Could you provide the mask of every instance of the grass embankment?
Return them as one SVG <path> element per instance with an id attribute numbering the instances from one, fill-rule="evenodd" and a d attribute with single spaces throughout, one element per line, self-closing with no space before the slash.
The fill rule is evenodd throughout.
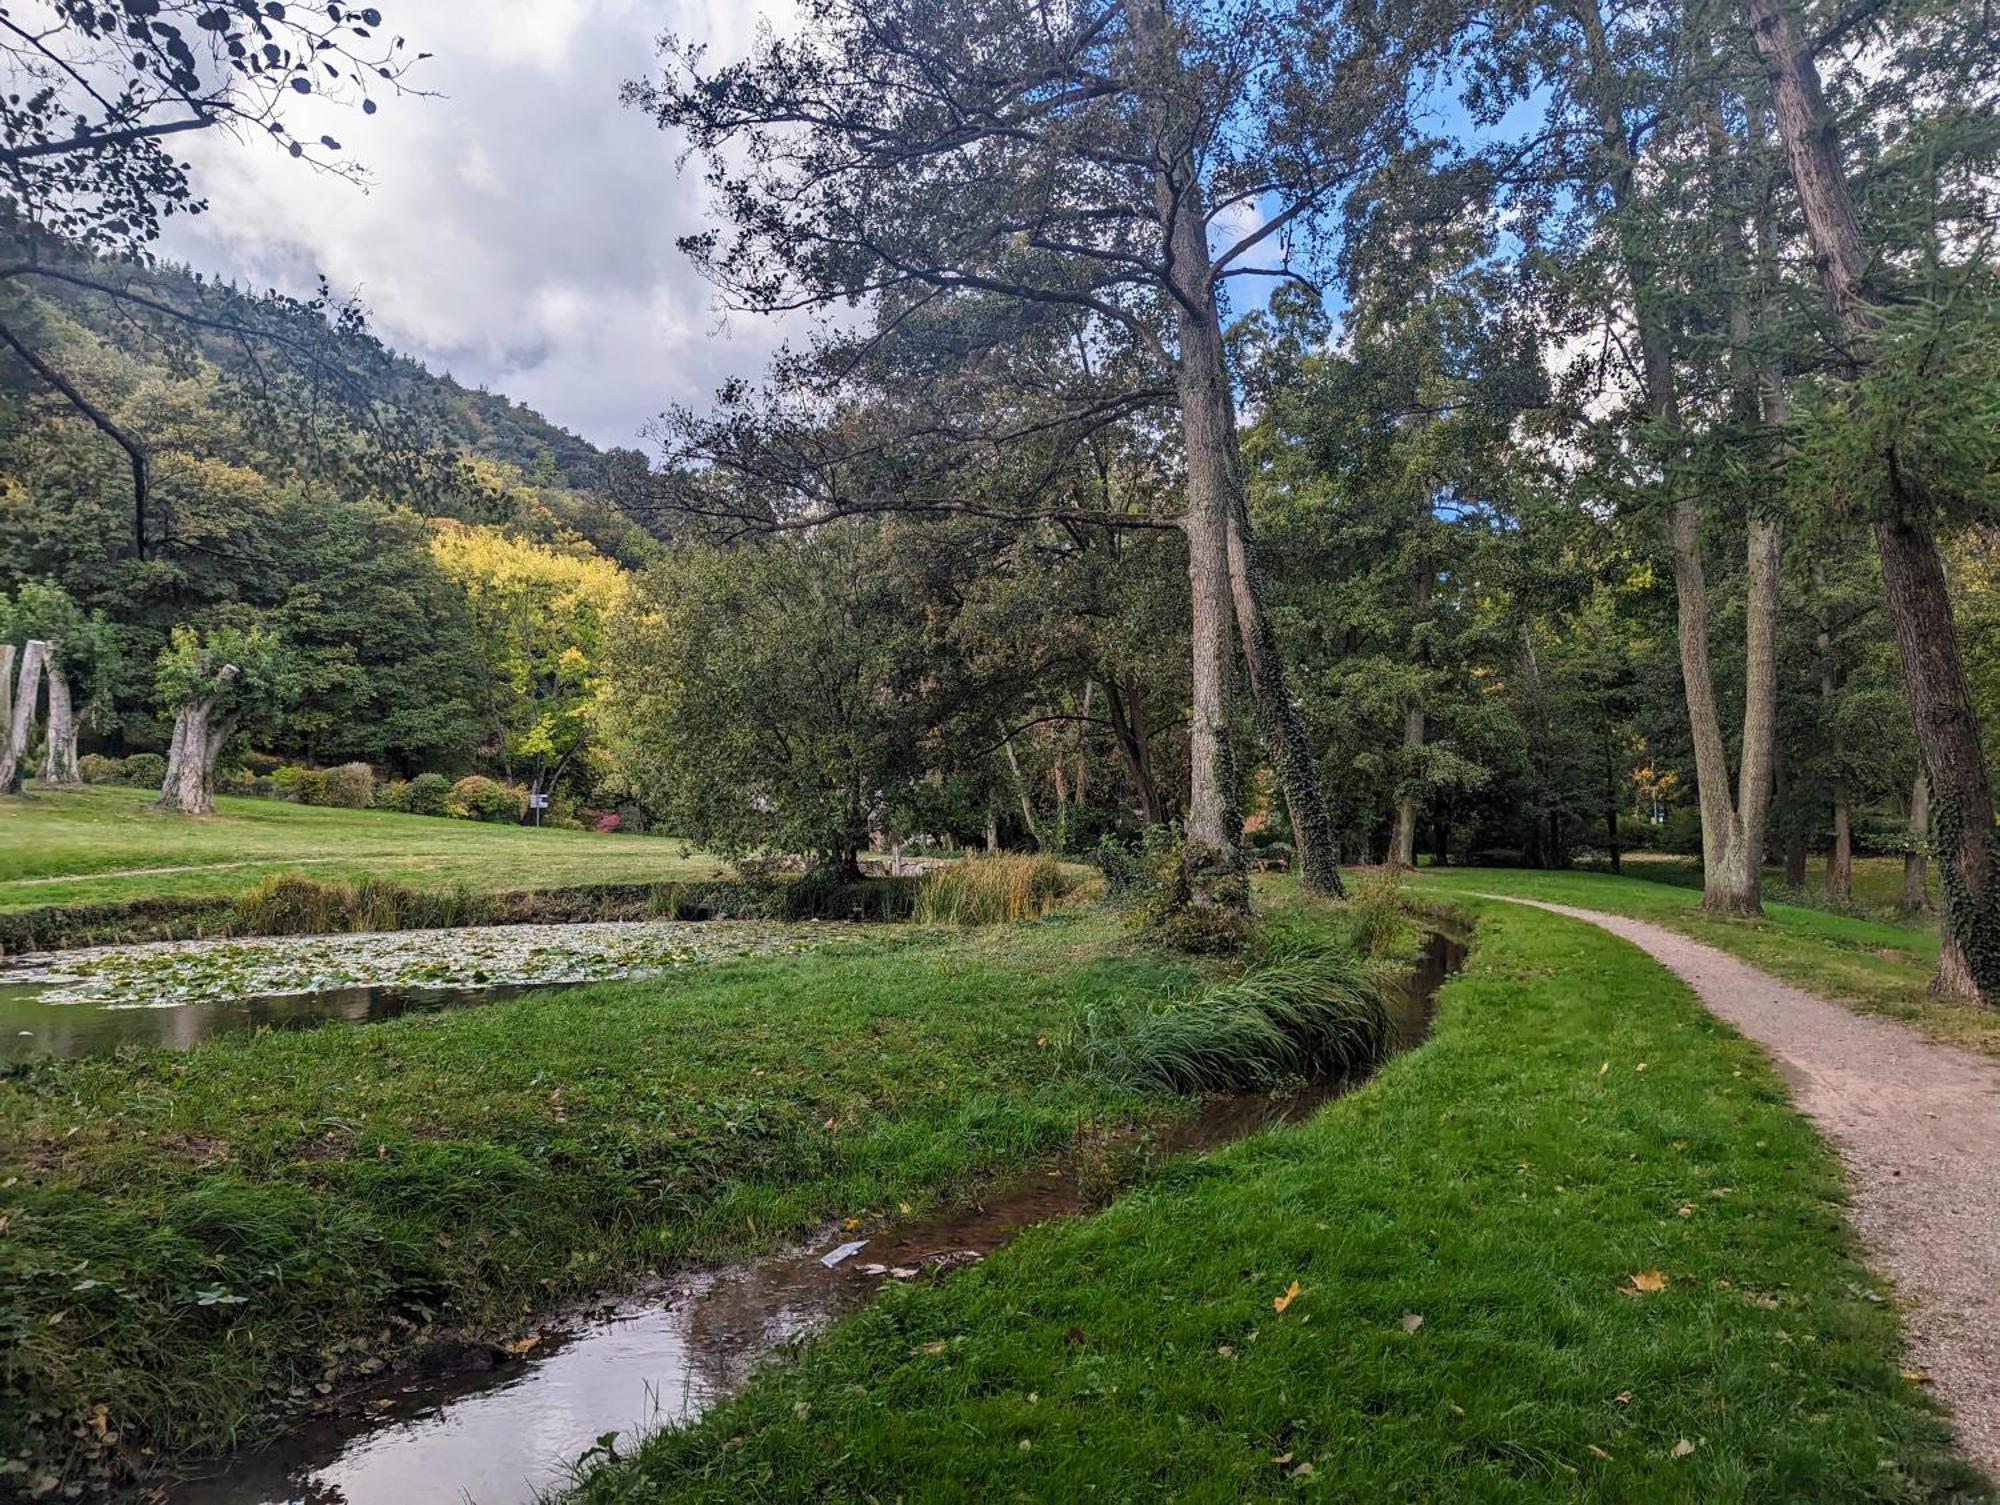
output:
<path id="1" fill-rule="evenodd" d="M 1607 874 L 1475 869 L 1423 870 L 1416 891 L 1435 894 L 1485 892 L 1545 900 L 1643 919 L 1714 946 L 1810 991 L 1873 1012 L 1910 1021 L 1936 1039 L 2000 1055 L 2000 1010 L 1937 1000 L 1927 992 L 1938 954 L 1936 933 L 1885 920 L 1861 918 L 1767 899 L 1763 920 L 1719 918 L 1700 911 L 1698 890 Z"/>
<path id="2" fill-rule="evenodd" d="M 163 897 L 236 896 L 278 871 L 296 869 L 327 882 L 385 878 L 425 891 L 463 886 L 475 892 L 521 891 L 587 884 L 659 882 L 721 876 L 722 863 L 673 839 L 500 825 L 361 810 L 312 807 L 247 797 L 217 799 L 217 814 L 197 820 L 154 812 L 152 791 L 107 785 L 59 792 L 31 785 L 25 796 L 0 802 L 0 910 L 124 902 Z"/>
<path id="3" fill-rule="evenodd" d="M 505 1337 L 535 1313 L 650 1270 L 715 1260 L 787 1241 L 837 1215 L 876 1222 L 1097 1137 L 1089 1129 L 1180 1114 L 1187 1100 L 1124 1089 L 1090 1070 L 1074 1038 L 1196 990 L 1196 969 L 1137 949 L 1113 915 L 1091 910 L 962 937 L 886 932 L 841 950 L 735 963 L 678 979 L 603 986 L 421 1017 L 33 1067 L 0 1082 L 0 1323 L 9 1341 L 0 1400 L 0 1465 L 29 1449 L 80 1478 L 140 1442 L 172 1453 L 242 1442 L 268 1417 L 453 1328 Z"/>
<path id="4" fill-rule="evenodd" d="M 1485 904 L 1471 970 L 1447 989 L 1433 1040 L 1306 1124 L 1181 1163 L 1095 1217 L 1047 1226 L 937 1288 L 895 1289 L 690 1430 L 664 1434 L 584 1483 L 583 1501 L 844 1499 L 1625 1501 L 1942 1500 L 1976 1488 L 1918 1387 L 1899 1373 L 1897 1327 L 1841 1216 L 1836 1168 L 1756 1051 L 1702 1011 L 1689 991 L 1633 949 L 1573 921 Z"/>

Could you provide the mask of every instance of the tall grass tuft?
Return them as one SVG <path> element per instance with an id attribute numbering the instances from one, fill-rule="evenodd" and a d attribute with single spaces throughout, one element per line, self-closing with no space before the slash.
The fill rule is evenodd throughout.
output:
<path id="1" fill-rule="evenodd" d="M 1051 854 L 975 856 L 940 867 L 925 877 L 917 894 L 914 918 L 921 924 L 983 925 L 1040 917 L 1053 909 L 1075 890 L 1075 880 Z"/>
<path id="2" fill-rule="evenodd" d="M 237 900 L 229 929 L 240 935 L 291 935 L 443 928 L 490 923 L 496 918 L 493 899 L 474 894 L 462 885 L 450 889 L 419 891 L 387 879 L 369 875 L 356 884 L 319 881 L 298 873 L 279 873 L 248 891 Z"/>
<path id="3" fill-rule="evenodd" d="M 1143 1012 L 1086 1016 L 1081 1048 L 1086 1067 L 1109 1079 L 1140 1090 L 1181 1092 L 1254 1090 L 1293 1079 L 1337 1076 L 1374 1066 L 1388 1053 L 1394 1034 L 1384 966 L 1331 943 L 1312 944 L 1301 941 L 1270 963 L 1217 986 L 1197 998 Z"/>

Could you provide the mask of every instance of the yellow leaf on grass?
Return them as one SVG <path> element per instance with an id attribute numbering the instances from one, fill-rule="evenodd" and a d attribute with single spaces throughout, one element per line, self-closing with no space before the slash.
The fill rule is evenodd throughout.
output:
<path id="1" fill-rule="evenodd" d="M 1633 1273 L 1629 1278 L 1628 1294 L 1650 1294 L 1662 1291 L 1669 1285 L 1669 1278 L 1664 1271 L 1656 1270 L 1641 1270 Z"/>
<path id="2" fill-rule="evenodd" d="M 1290 1283 L 1286 1291 L 1272 1299 L 1272 1303 L 1275 1313 L 1283 1314 L 1301 1292 L 1300 1284 L 1295 1280 Z"/>
<path id="3" fill-rule="evenodd" d="M 1690 1455 L 1695 1449 L 1695 1443 L 1683 1437 L 1674 1446 L 1670 1451 L 1670 1456 L 1677 1459 Z"/>
<path id="4" fill-rule="evenodd" d="M 1602 1448 L 1594 1444 L 1587 1444 L 1587 1451 L 1596 1458 L 1607 1461 L 1611 1461 L 1612 1455 Z"/>

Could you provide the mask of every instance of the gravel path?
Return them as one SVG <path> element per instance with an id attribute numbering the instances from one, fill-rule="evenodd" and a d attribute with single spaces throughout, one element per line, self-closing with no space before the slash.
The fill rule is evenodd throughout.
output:
<path id="1" fill-rule="evenodd" d="M 1895 1021 L 1862 1015 L 1801 990 L 1711 947 L 1646 922 L 1552 903 L 1506 899 L 1592 923 L 1640 947 L 1688 983 L 1711 1011 L 1765 1048 L 1792 1089 L 1795 1102 L 1837 1148 L 1847 1169 L 1854 1221 L 1905 1302 L 1910 1355 L 1952 1410 L 1965 1455 L 2000 1477 L 2000 1063 L 1927 1040 Z"/>

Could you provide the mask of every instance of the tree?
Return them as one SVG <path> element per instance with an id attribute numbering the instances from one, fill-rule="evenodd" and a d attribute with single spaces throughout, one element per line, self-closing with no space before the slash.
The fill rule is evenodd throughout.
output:
<path id="1" fill-rule="evenodd" d="M 200 634 L 188 627 L 175 628 L 156 665 L 158 699 L 173 717 L 173 732 L 160 797 L 153 808 L 173 813 L 199 815 L 213 813 L 215 771 L 223 750 L 237 731 L 252 731 L 267 726 L 297 698 L 299 682 L 289 645 L 265 627 L 231 627 Z"/>
<path id="2" fill-rule="evenodd" d="M 534 795 L 548 794 L 588 759 L 599 738 L 608 625 L 624 608 L 629 583 L 623 570 L 579 540 L 565 546 L 543 545 L 490 528 L 440 523 L 432 539 L 432 553 L 443 573 L 465 593 L 484 671 L 479 690 L 489 753 L 509 778 L 524 774 Z"/>
<path id="3" fill-rule="evenodd" d="M 935 675 L 951 663 L 926 636 L 880 525 L 865 524 L 726 547 L 689 542 L 646 573 L 615 634 L 608 711 L 618 777 L 672 828 L 731 855 L 768 851 L 802 854 L 816 870 L 853 878 L 872 829 L 916 788 L 933 762 L 946 762 L 947 744 L 930 736 Z"/>
<path id="4" fill-rule="evenodd" d="M 74 785 L 82 783 L 78 754 L 79 699 L 83 716 L 100 715 L 117 679 L 120 655 L 117 635 L 101 611 L 86 614 L 61 587 L 49 581 L 23 583 L 16 596 L 12 612 L 15 635 L 43 641 L 47 704 L 42 781 L 55 785 Z"/>
<path id="5" fill-rule="evenodd" d="M 2000 378 L 2000 350 L 1993 332 L 1994 295 L 1978 238 L 1969 259 L 1949 255 L 1941 221 L 1958 216 L 1981 238 L 1991 231 L 1981 210 L 1980 171 L 1991 172 L 1991 132 L 1975 132 L 1971 153 L 1936 128 L 1916 131 L 1917 167 L 1931 189 L 1917 237 L 1930 253 L 1912 268 L 1880 227 L 1872 245 L 1849 186 L 1840 125 L 1825 96 L 1818 59 L 1828 40 L 1806 36 L 1786 0 L 1747 0 L 1744 13 L 1773 97 L 1779 132 L 1844 372 L 1847 426 L 1875 441 L 1861 450 L 1848 438 L 1832 442 L 1851 462 L 1873 532 L 1924 766 L 1945 900 L 1936 992 L 2000 1004 L 2000 876 L 1993 853 L 1994 801 L 1935 529 L 1985 503 L 1992 462 L 1991 410 L 1975 395 L 1967 412 L 1967 376 L 1975 394 Z M 1978 39 L 1967 36 L 1955 52 L 1967 91 L 1941 112 L 1946 118 L 1991 102 L 1992 72 L 1977 73 Z M 1923 93 L 1935 90 L 1941 59 L 1952 59 L 1957 28 L 1947 25 L 1942 36 L 1925 36 Z M 1955 306 L 1962 296 L 1974 322 L 1969 341 Z M 1974 183 L 1971 193 L 1952 193 L 1954 173 Z M 1969 358 L 1973 369 L 1950 369 Z"/>
<path id="6" fill-rule="evenodd" d="M 359 308 L 336 303 L 325 288 L 306 301 L 271 296 L 260 308 L 224 312 L 171 301 L 92 257 L 143 258 L 167 217 L 204 211 L 185 164 L 163 144 L 185 133 L 210 130 L 266 135 L 292 156 L 319 169 L 354 178 L 333 135 L 302 141 L 284 123 L 285 106 L 313 94 L 374 113 L 377 95 L 407 93 L 406 74 L 424 55 L 409 56 L 402 37 L 383 33 L 379 8 L 198 0 L 60 0 L 25 17 L 0 12 L 0 290 L 37 282 L 87 289 L 118 302 L 130 313 L 165 318 L 195 331 L 262 343 L 308 367 L 332 393 L 353 385 L 333 338 L 359 329 Z M 150 480 L 146 445 L 35 344 L 10 306 L 0 324 L 0 344 L 124 451 L 130 467 L 134 545 L 141 558 L 147 553 Z"/>
<path id="7" fill-rule="evenodd" d="M 730 234 L 705 233 L 682 243 L 733 302 L 762 312 L 868 298 L 891 308 L 974 294 L 1058 309 L 1083 318 L 1092 344 L 1131 355 L 1179 409 L 1192 613 L 1192 793 L 1187 830 L 1191 867 L 1214 869 L 1217 897 L 1241 891 L 1240 818 L 1231 737 L 1233 654 L 1239 646 L 1300 841 L 1308 887 L 1339 891 L 1323 791 L 1262 604 L 1262 580 L 1248 518 L 1220 315 L 1228 278 L 1299 277 L 1328 250 L 1342 193 L 1401 137 L 1411 56 L 1424 44 L 1367 11 L 1264 3 L 1169 8 L 1165 0 L 1094 0 L 1058 8 L 903 0 L 816 0 L 798 38 L 764 37 L 750 59 L 708 71 L 699 47 L 666 41 L 667 75 L 626 92 L 704 155 Z"/>

